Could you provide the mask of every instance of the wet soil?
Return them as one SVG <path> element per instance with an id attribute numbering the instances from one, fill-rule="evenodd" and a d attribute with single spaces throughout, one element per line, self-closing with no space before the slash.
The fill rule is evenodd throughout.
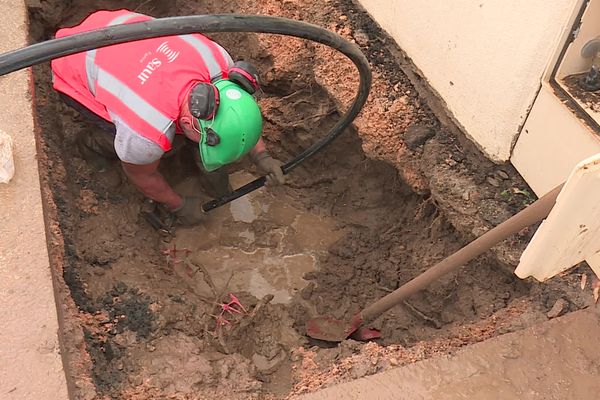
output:
<path id="1" fill-rule="evenodd" d="M 546 285 L 517 280 L 505 266 L 515 260 L 532 231 L 526 231 L 374 321 L 383 339 L 368 346 L 349 340 L 331 349 L 304 337 L 304 321 L 320 313 L 344 319 L 401 285 L 534 199 L 524 184 L 509 166 L 498 166 L 487 161 L 439 113 L 438 106 L 400 52 L 363 11 L 349 1 L 308 2 L 288 1 L 77 1 L 38 1 L 30 7 L 32 41 L 49 39 L 57 27 L 76 24 L 94 9 L 123 7 L 157 16 L 226 12 L 259 13 L 283 16 L 321 24 L 356 41 L 370 58 L 375 78 L 372 95 L 360 118 L 333 145 L 293 172 L 287 187 L 258 191 L 210 214 L 202 227 L 179 229 L 169 238 L 152 229 L 140 215 L 143 198 L 126 180 L 116 162 L 105 173 L 97 173 L 76 150 L 75 137 L 90 128 L 80 116 L 61 103 L 51 88 L 48 64 L 34 67 L 35 95 L 50 242 L 57 288 L 64 303 L 64 353 L 75 398 L 155 399 L 254 398 L 283 398 L 428 357 L 546 320 L 546 313 L 558 299 L 565 299 L 564 313 L 589 305 L 591 296 L 576 289 L 585 266 Z M 269 35 L 214 35 L 236 58 L 250 58 L 260 69 L 264 82 L 260 103 L 265 115 L 265 139 L 273 155 L 288 161 L 329 129 L 353 96 L 356 83 L 351 65 L 324 47 Z M 165 176 L 182 194 L 202 191 L 190 153 L 184 151 L 160 164 Z M 247 160 L 229 168 L 235 186 L 251 180 L 256 172 Z M 374 348 L 383 355 L 365 369 L 339 368 L 356 355 L 372 353 Z M 237 298 L 245 309 L 227 313 L 222 305 Z M 330 378 L 317 379 L 324 370 Z"/>

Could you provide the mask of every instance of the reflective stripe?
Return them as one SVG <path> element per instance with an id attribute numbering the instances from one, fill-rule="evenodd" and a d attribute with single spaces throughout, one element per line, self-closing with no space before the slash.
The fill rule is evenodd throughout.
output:
<path id="1" fill-rule="evenodd" d="M 86 52 L 86 71 L 88 87 L 91 93 L 95 96 L 96 94 L 96 84 L 98 77 L 98 68 L 95 62 L 96 55 L 97 53 L 97 49 L 93 49 Z M 141 14 L 135 13 L 131 13 L 127 14 L 121 15 L 109 22 L 107 26 L 112 26 L 121 24 L 125 22 L 129 19 L 134 17 L 141 16 Z"/>
<path id="2" fill-rule="evenodd" d="M 226 62 L 228 67 L 230 68 L 232 67 L 234 63 L 233 60 L 230 55 L 222 46 L 217 43 L 215 43 L 219 51 L 222 55 Z"/>
<path id="3" fill-rule="evenodd" d="M 229 69 L 233 68 L 234 62 L 233 60 L 227 51 L 221 46 L 219 44 L 215 43 L 216 46 L 223 58 L 226 64 L 226 69 L 219 74 L 219 75 L 215 77 L 211 77 L 211 81 L 214 82 L 220 79 L 227 79 L 229 74 Z"/>
<path id="4" fill-rule="evenodd" d="M 88 88 L 95 97 L 96 93 L 96 87 L 95 85 L 97 81 L 98 75 L 98 68 L 95 63 L 95 59 L 97 50 L 93 49 L 86 52 L 86 71 Z"/>
<path id="5" fill-rule="evenodd" d="M 117 98 L 122 103 L 141 118 L 145 120 L 148 124 L 158 131 L 165 133 L 173 122 L 173 121 L 159 111 L 118 79 L 103 69 L 98 68 L 98 76 L 97 85 Z"/>
<path id="6" fill-rule="evenodd" d="M 121 15 L 113 19 L 107 26 L 111 26 L 121 24 L 128 20 L 129 19 L 137 16 L 141 16 L 141 14 L 135 13 L 131 13 L 127 14 Z"/>
<path id="7" fill-rule="evenodd" d="M 193 47 L 199 53 L 201 58 L 204 62 L 209 71 L 210 77 L 212 78 L 221 75 L 222 71 L 220 66 L 218 62 L 215 58 L 209 46 L 202 42 L 202 41 L 191 35 L 183 35 L 178 36 L 185 41 Z"/>

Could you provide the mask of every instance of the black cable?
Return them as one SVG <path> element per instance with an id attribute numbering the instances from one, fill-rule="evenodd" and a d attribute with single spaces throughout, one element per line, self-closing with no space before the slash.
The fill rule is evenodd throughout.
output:
<path id="1" fill-rule="evenodd" d="M 92 49 L 125 42 L 157 37 L 197 33 L 220 32 L 249 32 L 279 34 L 311 40 L 331 47 L 347 56 L 355 65 L 359 72 L 359 86 L 357 94 L 351 106 L 325 137 L 321 139 L 283 166 L 283 171 L 285 175 L 330 143 L 352 123 L 367 99 L 371 84 L 371 73 L 368 62 L 358 47 L 337 34 L 315 25 L 303 22 L 277 17 L 236 14 L 216 14 L 161 18 L 137 23 L 118 25 L 51 40 L 35 44 L 0 55 L 0 76 L 37 64 L 61 57 Z M 266 181 L 265 177 L 260 177 L 227 195 L 204 204 L 202 208 L 206 212 L 228 203 L 263 186 Z"/>

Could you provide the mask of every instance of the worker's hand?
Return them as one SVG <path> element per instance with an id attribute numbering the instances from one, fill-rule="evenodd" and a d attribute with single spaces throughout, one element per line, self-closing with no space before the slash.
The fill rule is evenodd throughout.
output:
<path id="1" fill-rule="evenodd" d="M 182 225 L 189 226 L 197 225 L 203 221 L 205 214 L 202 208 L 202 198 L 194 196 L 190 196 L 188 197 L 184 197 L 182 205 L 178 208 L 171 211 L 176 215 L 178 220 Z"/>
<path id="2" fill-rule="evenodd" d="M 259 172 L 266 174 L 266 185 L 270 186 L 281 185 L 285 183 L 285 177 L 281 168 L 282 164 L 281 162 L 273 158 L 267 151 L 263 151 L 252 158 L 254 162 L 258 168 Z"/>

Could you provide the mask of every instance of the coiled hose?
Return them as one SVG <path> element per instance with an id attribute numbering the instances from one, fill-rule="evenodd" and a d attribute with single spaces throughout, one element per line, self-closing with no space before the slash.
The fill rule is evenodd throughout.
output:
<path id="1" fill-rule="evenodd" d="M 357 94 L 351 106 L 325 137 L 316 142 L 282 167 L 285 175 L 330 143 L 351 124 L 360 111 L 367 99 L 370 90 L 372 77 L 368 62 L 358 47 L 337 34 L 312 24 L 278 17 L 236 14 L 216 14 L 161 18 L 137 23 L 118 25 L 38 43 L 0 55 L 0 76 L 57 58 L 110 45 L 149 38 L 197 33 L 234 32 L 248 32 L 278 34 L 306 39 L 326 45 L 344 54 L 355 64 L 359 73 L 359 85 Z M 202 209 L 207 212 L 230 202 L 263 186 L 266 181 L 266 177 L 260 177 L 224 196 L 203 204 Z"/>

